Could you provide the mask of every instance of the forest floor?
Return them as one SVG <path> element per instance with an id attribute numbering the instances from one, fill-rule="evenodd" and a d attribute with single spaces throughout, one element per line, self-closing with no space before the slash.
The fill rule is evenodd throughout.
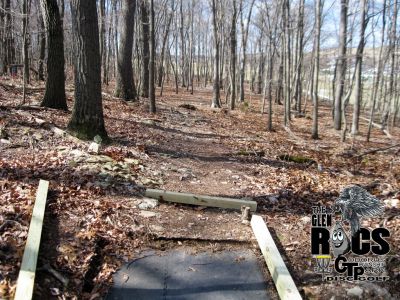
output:
<path id="1" fill-rule="evenodd" d="M 113 98 L 111 85 L 102 92 L 106 127 L 112 143 L 103 146 L 99 155 L 88 153 L 89 142 L 80 141 L 64 133 L 70 113 L 37 107 L 43 94 L 43 85 L 31 86 L 27 94 L 28 105 L 19 107 L 23 94 L 18 82 L 5 78 L 0 83 L 0 128 L 3 134 L 0 144 L 0 298 L 8 298 L 13 294 L 29 225 L 32 208 L 39 179 L 50 180 L 50 185 L 35 286 L 35 299 L 94 299 L 104 296 L 112 282 L 112 275 L 121 265 L 139 256 L 144 249 L 186 248 L 193 252 L 204 250 L 217 251 L 245 247 L 253 249 L 262 259 L 249 225 L 241 223 L 240 212 L 159 202 L 153 209 L 147 199 L 143 199 L 141 186 L 160 188 L 173 191 L 252 199 L 258 202 L 258 214 L 263 216 L 300 291 L 307 298 L 346 297 L 352 283 L 325 283 L 313 270 L 314 265 L 310 253 L 311 207 L 315 205 L 331 206 L 343 187 L 354 184 L 362 185 L 385 204 L 385 214 L 374 218 L 364 218 L 362 226 L 372 228 L 383 225 L 391 231 L 387 269 L 391 280 L 387 283 L 360 283 L 364 298 L 387 299 L 389 294 L 398 299 L 400 291 L 400 216 L 400 168 L 399 147 L 358 157 L 371 149 L 386 147 L 400 142 L 400 128 L 394 128 L 391 140 L 377 128 L 373 128 L 371 142 L 365 143 L 366 121 L 361 120 L 361 135 L 340 143 L 340 133 L 332 129 L 329 105 L 322 102 L 320 116 L 320 140 L 312 140 L 310 112 L 303 118 L 292 118 L 290 132 L 282 126 L 282 106 L 275 105 L 273 118 L 274 132 L 266 132 L 266 115 L 259 114 L 260 96 L 253 95 L 235 111 L 210 108 L 211 88 L 196 90 L 193 95 L 183 89 L 177 94 L 167 87 L 162 97 L 157 97 L 157 115 L 149 114 L 146 99 L 130 103 Z M 316 164 L 295 163 L 279 159 L 283 154 L 311 158 Z M 69 282 L 65 286 L 48 271 L 53 270 Z M 73 86 L 67 87 L 68 105 L 72 108 Z M 270 290 L 273 299 L 277 292 Z"/>

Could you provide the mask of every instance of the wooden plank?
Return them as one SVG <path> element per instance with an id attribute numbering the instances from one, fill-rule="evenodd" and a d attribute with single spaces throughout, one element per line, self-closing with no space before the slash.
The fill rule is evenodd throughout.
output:
<path id="1" fill-rule="evenodd" d="M 34 283 L 37 261 L 39 250 L 43 221 L 49 182 L 44 180 L 40 180 L 33 211 L 24 252 L 17 282 L 16 294 L 14 300 L 28 300 L 32 298 Z"/>
<path id="2" fill-rule="evenodd" d="M 253 215 L 251 222 L 251 224 L 253 231 L 265 260 L 269 270 L 277 289 L 279 295 L 282 300 L 290 299 L 291 300 L 302 299 L 294 282 L 282 258 L 266 225 L 261 216 Z"/>
<path id="3" fill-rule="evenodd" d="M 240 210 L 242 206 L 250 207 L 250 211 L 256 211 L 257 207 L 257 203 L 254 201 L 245 200 L 228 198 L 193 194 L 187 193 L 181 193 L 168 191 L 164 190 L 150 189 L 146 189 L 145 196 L 163 201 L 173 202 L 187 204 L 205 206 L 216 207 L 230 209 L 236 209 Z"/>

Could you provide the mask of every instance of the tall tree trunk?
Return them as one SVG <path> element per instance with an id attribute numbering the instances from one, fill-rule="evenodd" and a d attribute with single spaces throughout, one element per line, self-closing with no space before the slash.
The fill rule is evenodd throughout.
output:
<path id="1" fill-rule="evenodd" d="M 105 10 L 106 12 L 106 2 L 105 0 L 101 0 L 99 1 L 100 23 L 100 54 L 102 66 L 103 76 L 103 80 L 101 82 L 106 83 L 106 54 L 106 26 L 105 28 L 106 15 Z"/>
<path id="2" fill-rule="evenodd" d="M 172 22 L 173 15 L 173 11 L 172 10 L 169 14 L 169 15 L 165 31 L 162 42 L 162 46 L 160 58 L 160 64 L 158 70 L 158 87 L 161 87 L 163 81 L 164 67 L 164 62 L 165 50 L 169 36 L 170 26 Z"/>
<path id="3" fill-rule="evenodd" d="M 155 92 L 155 40 L 154 7 L 154 0 L 150 0 L 150 51 L 149 72 L 149 88 L 150 112 L 152 113 L 156 113 Z"/>
<path id="4" fill-rule="evenodd" d="M 107 140 L 107 134 L 105 129 L 104 122 L 101 93 L 101 62 L 99 50 L 99 38 L 98 19 L 95 0 L 71 0 L 72 29 L 74 45 L 74 52 L 75 60 L 74 64 L 75 78 L 75 102 L 71 119 L 68 125 L 68 130 L 77 137 L 83 139 L 91 139 L 98 135 Z"/>
<path id="5" fill-rule="evenodd" d="M 141 4 L 140 9 L 141 13 L 142 31 L 142 75 L 141 96 L 147 98 L 148 98 L 149 94 L 149 50 L 150 52 L 149 45 L 149 10 L 147 0 L 141 0 Z"/>
<path id="6" fill-rule="evenodd" d="M 237 44 L 236 34 L 237 14 L 237 5 L 236 0 L 233 0 L 233 13 L 231 22 L 230 41 L 230 76 L 231 93 L 230 96 L 230 109 L 233 110 L 235 109 L 236 95 L 236 66 L 237 56 L 236 52 Z"/>
<path id="7" fill-rule="evenodd" d="M 361 10 L 360 19 L 360 25 L 359 44 L 356 55 L 356 62 L 355 95 L 355 100 L 353 108 L 353 112 L 352 127 L 351 131 L 352 135 L 358 134 L 359 128 L 359 124 L 360 108 L 362 100 L 362 69 L 363 55 L 365 43 L 365 31 L 368 21 L 365 17 L 367 13 L 368 9 L 368 0 L 361 0 L 360 6 Z"/>
<path id="8" fill-rule="evenodd" d="M 136 3 L 136 1 L 122 0 L 122 10 L 123 14 L 122 19 L 122 29 L 118 48 L 119 50 L 117 68 L 117 72 L 115 96 L 125 100 L 135 100 L 137 96 L 136 89 L 134 83 L 133 77 L 132 58 L 133 40 L 134 18 Z"/>
<path id="9" fill-rule="evenodd" d="M 46 31 L 44 22 L 43 15 L 42 13 L 38 13 L 38 23 L 40 32 L 39 35 L 39 48 L 40 46 L 39 52 L 38 73 L 38 79 L 42 81 L 46 80 L 45 79 L 44 76 L 44 65 L 46 50 Z"/>
<path id="10" fill-rule="evenodd" d="M 22 12 L 24 16 L 23 19 L 22 32 L 23 30 L 23 50 L 22 48 L 23 56 L 23 67 L 24 85 L 25 87 L 25 83 L 30 85 L 29 59 L 29 45 L 30 41 L 29 34 L 29 12 L 30 0 L 24 0 L 22 4 Z"/>
<path id="11" fill-rule="evenodd" d="M 296 101 L 296 109 L 298 113 L 301 113 L 302 105 L 302 96 L 303 90 L 302 83 L 303 57 L 303 51 L 304 29 L 304 10 L 305 0 L 301 0 L 299 4 L 299 11 L 298 32 L 297 55 L 297 65 L 296 84 L 295 93 Z"/>
<path id="12" fill-rule="evenodd" d="M 7 71 L 7 67 L 11 64 L 15 63 L 15 41 L 13 35 L 13 25 L 11 11 L 11 0 L 5 0 L 4 9 L 4 15 L 5 13 L 4 20 L 4 38 L 5 42 L 3 46 L 4 46 L 4 51 L 3 53 L 4 57 L 3 72 L 6 73 Z"/>
<path id="13" fill-rule="evenodd" d="M 372 126 L 373 121 L 375 113 L 375 109 L 376 105 L 377 95 L 382 74 L 383 70 L 383 60 L 382 56 L 383 52 L 385 38 L 386 18 L 386 0 L 384 0 L 383 4 L 382 15 L 382 24 L 381 39 L 381 43 L 378 56 L 378 68 L 375 76 L 374 76 L 372 93 L 371 94 L 371 109 L 369 122 L 368 127 L 366 139 L 369 143 Z"/>
<path id="14" fill-rule="evenodd" d="M 246 25 L 244 25 L 243 12 L 243 0 L 240 0 L 240 9 L 241 23 L 241 27 L 242 39 L 241 37 L 242 45 L 242 59 L 240 73 L 240 102 L 244 102 L 244 81 L 245 77 L 246 59 L 246 51 L 248 35 L 250 20 L 252 12 L 253 7 L 255 0 L 251 0 L 249 11 L 248 15 L 247 16 Z"/>
<path id="15" fill-rule="evenodd" d="M 381 118 L 382 130 L 385 130 L 388 124 L 389 116 L 391 110 L 393 105 L 392 102 L 394 99 L 394 83 L 395 75 L 394 77 L 395 69 L 395 64 L 396 54 L 395 47 L 396 49 L 397 30 L 398 2 L 395 0 L 392 6 L 393 8 L 390 32 L 389 39 L 390 65 L 390 70 L 391 68 L 389 79 L 389 90 L 387 94 L 388 100 L 384 102 L 383 112 Z"/>
<path id="16" fill-rule="evenodd" d="M 64 52 L 64 43 L 63 32 L 57 0 L 41 0 L 41 9 L 47 33 L 48 48 L 47 69 L 47 75 L 45 95 L 41 103 L 41 106 L 65 110 L 67 110 L 67 105 L 65 91 L 65 76 L 64 69 L 65 65 Z"/>
<path id="17" fill-rule="evenodd" d="M 214 42 L 214 68 L 213 91 L 213 97 L 211 107 L 214 108 L 219 108 L 221 107 L 220 102 L 220 81 L 219 74 L 220 76 L 219 67 L 219 51 L 220 45 L 218 33 L 218 28 L 217 13 L 218 15 L 216 4 L 216 0 L 212 0 L 212 18 L 213 22 Z"/>
<path id="18" fill-rule="evenodd" d="M 183 0 L 180 0 L 180 34 L 181 48 L 180 52 L 181 64 L 181 79 L 182 79 L 181 83 L 181 87 L 186 87 L 185 74 L 186 69 L 185 66 L 185 46 L 184 27 L 184 23 L 183 4 Z"/>
<path id="19" fill-rule="evenodd" d="M 322 7 L 321 0 L 315 0 L 315 17 L 314 42 L 314 52 L 313 50 L 314 55 L 313 86 L 313 92 L 312 96 L 313 100 L 313 116 L 312 135 L 312 139 L 319 139 L 318 130 L 318 94 L 319 72 L 319 67 L 320 45 L 320 39 L 321 21 Z"/>
<path id="20" fill-rule="evenodd" d="M 347 30 L 347 20 L 348 0 L 341 0 L 340 26 L 339 31 L 339 55 L 337 61 L 336 75 L 335 92 L 335 97 L 334 120 L 334 127 L 336 130 L 340 130 L 342 125 L 342 100 L 345 80 L 346 70 L 346 52 Z"/>

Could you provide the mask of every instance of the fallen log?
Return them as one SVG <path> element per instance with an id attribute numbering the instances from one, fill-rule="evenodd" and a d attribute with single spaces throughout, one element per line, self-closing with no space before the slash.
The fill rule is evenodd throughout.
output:
<path id="1" fill-rule="evenodd" d="M 215 207 L 230 209 L 234 209 L 241 210 L 242 206 L 249 206 L 251 211 L 256 211 L 257 207 L 257 202 L 253 201 L 238 199 L 201 195 L 186 193 L 171 192 L 171 191 L 152 189 L 146 189 L 145 194 L 146 197 L 157 199 L 161 201 L 173 202 L 187 204 L 204 206 Z"/>
<path id="2" fill-rule="evenodd" d="M 388 150 L 393 148 L 400 147 L 400 143 L 398 144 L 397 144 L 386 147 L 374 149 L 367 151 L 356 156 L 354 156 L 354 158 L 358 158 L 366 155 L 375 153 Z"/>

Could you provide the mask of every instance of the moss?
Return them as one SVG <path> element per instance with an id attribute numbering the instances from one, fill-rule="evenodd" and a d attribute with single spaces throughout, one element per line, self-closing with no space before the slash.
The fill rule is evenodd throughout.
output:
<path id="1" fill-rule="evenodd" d="M 315 160 L 306 157 L 298 156 L 294 156 L 286 154 L 284 154 L 277 157 L 281 160 L 293 162 L 298 163 L 316 163 Z"/>
<path id="2" fill-rule="evenodd" d="M 82 140 L 93 140 L 93 138 L 97 135 L 98 135 L 102 138 L 102 142 L 106 144 L 110 142 L 110 140 L 105 129 L 103 128 L 99 128 L 92 125 L 94 124 L 85 124 L 87 123 L 79 124 L 74 123 L 72 124 L 70 123 L 67 128 L 67 132 L 76 137 Z"/>

